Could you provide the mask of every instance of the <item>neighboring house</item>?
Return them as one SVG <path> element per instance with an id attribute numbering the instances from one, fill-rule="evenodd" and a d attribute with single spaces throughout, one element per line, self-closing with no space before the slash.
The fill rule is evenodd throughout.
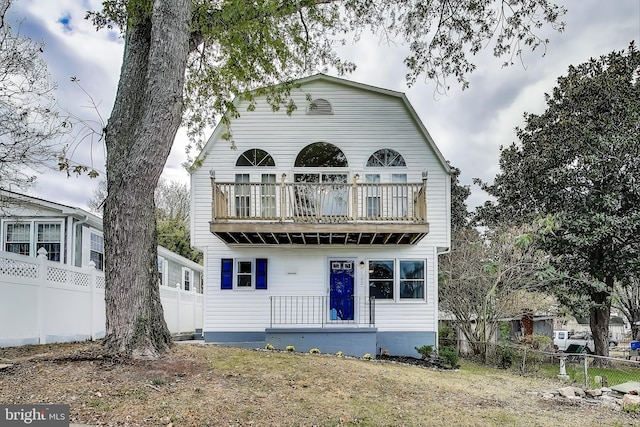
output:
<path id="1" fill-rule="evenodd" d="M 204 336 L 206 342 L 267 342 L 281 349 L 293 344 L 298 352 L 316 348 L 321 351 L 360 355 L 387 351 L 391 354 L 417 356 L 414 346 L 437 345 L 438 316 L 437 255 L 448 250 L 450 243 L 450 168 L 404 94 L 320 74 L 299 80 L 291 95 L 297 107 L 289 116 L 284 111 L 274 112 L 261 96 L 253 111 L 247 111 L 248 101 L 235 99 L 240 118 L 232 118 L 229 128 L 219 124 L 203 149 L 191 178 L 192 213 L 191 232 L 193 245 L 204 252 L 205 280 Z M 230 131 L 233 144 L 224 137 Z"/>
<path id="2" fill-rule="evenodd" d="M 45 249 L 48 260 L 77 267 L 85 267 L 93 260 L 96 269 L 104 270 L 104 243 L 102 221 L 100 217 L 81 209 L 9 191 L 0 191 L 0 250 L 35 257 L 41 248 Z M 202 293 L 202 266 L 167 249 L 158 246 L 158 266 L 160 274 L 160 284 L 198 293 Z"/>

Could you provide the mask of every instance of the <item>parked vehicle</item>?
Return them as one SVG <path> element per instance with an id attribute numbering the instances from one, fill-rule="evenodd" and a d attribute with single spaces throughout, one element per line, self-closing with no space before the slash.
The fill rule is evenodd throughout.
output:
<path id="1" fill-rule="evenodd" d="M 553 342 L 558 351 L 565 351 L 572 344 L 578 345 L 583 347 L 585 352 L 586 351 L 590 353 L 595 353 L 595 344 L 591 334 L 587 332 L 581 332 L 573 333 L 569 331 L 557 330 L 553 332 Z M 609 337 L 609 348 L 615 348 L 619 342 Z"/>
<path id="2" fill-rule="evenodd" d="M 586 333 L 577 333 L 573 334 L 569 331 L 554 331 L 553 342 L 558 351 L 565 351 L 573 344 L 582 347 L 581 352 L 595 353 L 595 344 L 590 334 Z"/>

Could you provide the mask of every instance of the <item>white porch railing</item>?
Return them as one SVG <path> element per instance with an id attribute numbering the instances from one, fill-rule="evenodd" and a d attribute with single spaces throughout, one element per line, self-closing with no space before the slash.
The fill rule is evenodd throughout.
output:
<path id="1" fill-rule="evenodd" d="M 105 283 L 104 274 L 91 266 L 80 268 L 46 260 L 46 252 L 37 258 L 0 251 L 0 347 L 98 339 L 105 336 L 105 306 L 104 293 Z M 191 333 L 202 326 L 203 295 L 163 286 L 160 291 L 166 322 L 172 334 Z"/>

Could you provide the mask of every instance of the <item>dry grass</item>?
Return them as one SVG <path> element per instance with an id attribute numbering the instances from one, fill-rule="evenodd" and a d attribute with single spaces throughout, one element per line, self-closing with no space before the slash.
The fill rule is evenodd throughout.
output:
<path id="1" fill-rule="evenodd" d="M 0 371 L 0 402 L 6 404 L 43 403 L 70 403 L 72 421 L 100 425 L 153 426 L 157 425 L 194 426 L 451 426 L 545 426 L 574 425 L 578 420 L 581 426 L 617 425 L 622 426 L 638 424 L 638 418 L 603 407 L 560 400 L 547 400 L 526 393 L 557 388 L 560 384 L 539 379 L 517 377 L 504 372 L 468 365 L 457 371 L 440 371 L 385 362 L 359 360 L 323 355 L 296 354 L 200 345 L 179 344 L 161 360 L 119 363 L 103 357 L 97 344 L 61 344 L 0 350 L 0 363 L 14 363 L 12 367 Z"/>

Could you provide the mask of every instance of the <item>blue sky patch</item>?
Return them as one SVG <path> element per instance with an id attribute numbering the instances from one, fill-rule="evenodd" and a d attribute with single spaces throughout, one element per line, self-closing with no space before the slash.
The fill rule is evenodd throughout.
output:
<path id="1" fill-rule="evenodd" d="M 71 14 L 67 13 L 61 17 L 56 21 L 61 24 L 62 24 L 66 32 L 72 32 L 71 19 L 72 21 Z"/>

